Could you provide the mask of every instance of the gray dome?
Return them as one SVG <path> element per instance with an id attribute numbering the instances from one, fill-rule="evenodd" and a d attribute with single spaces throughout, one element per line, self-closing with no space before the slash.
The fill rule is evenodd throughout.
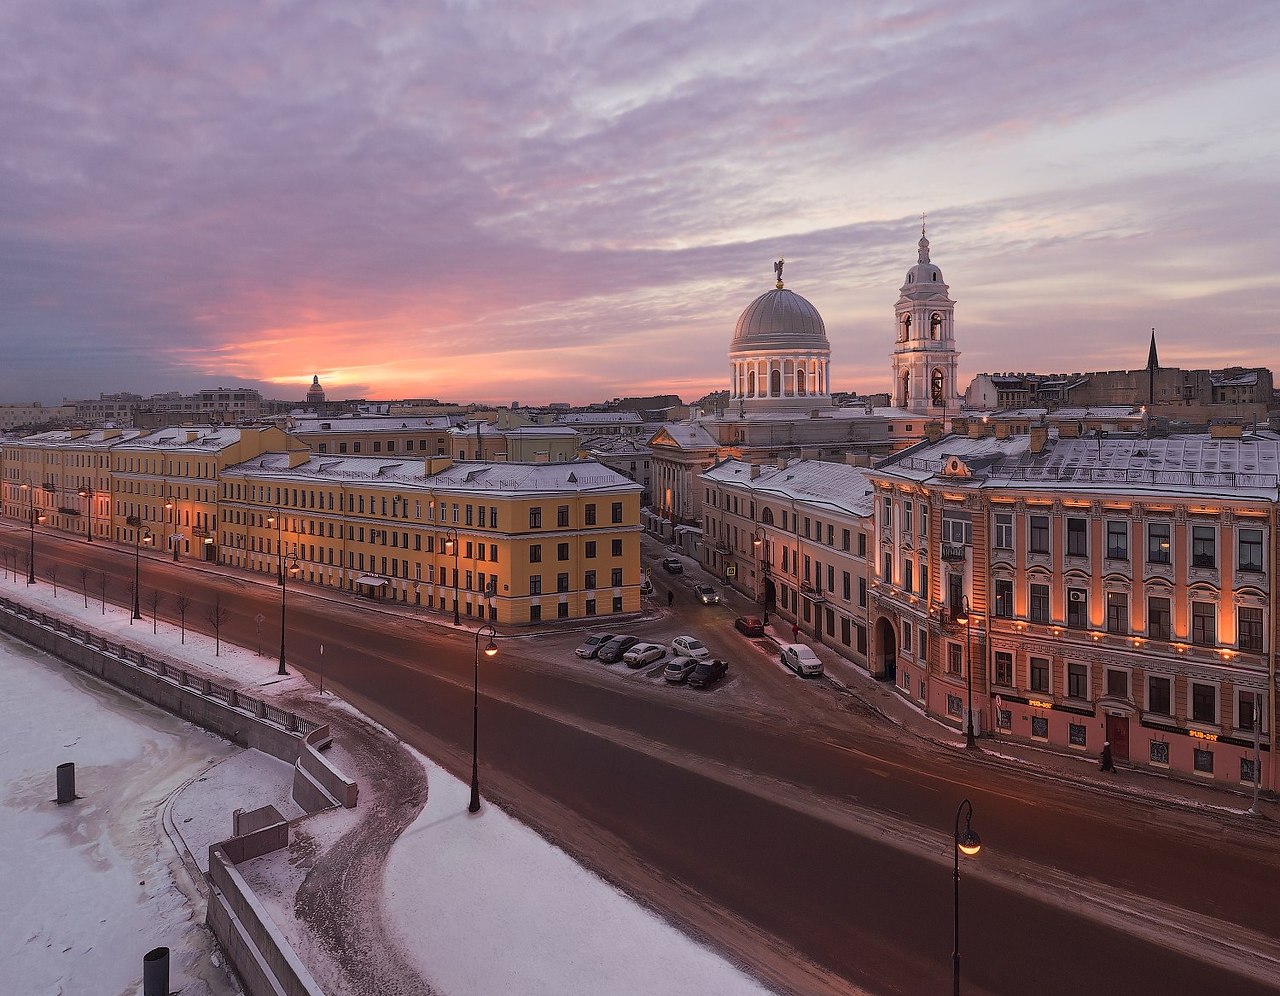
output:
<path id="1" fill-rule="evenodd" d="M 775 289 L 762 294 L 744 310 L 738 320 L 730 348 L 731 352 L 758 350 L 830 349 L 823 320 L 815 307 L 806 299 L 788 289 Z"/>

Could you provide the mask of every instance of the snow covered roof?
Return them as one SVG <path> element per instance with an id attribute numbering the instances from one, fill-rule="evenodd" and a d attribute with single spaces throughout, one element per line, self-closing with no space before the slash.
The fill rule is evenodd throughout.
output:
<path id="1" fill-rule="evenodd" d="M 329 433 L 413 430 L 439 430 L 451 428 L 457 420 L 445 416 L 355 415 L 345 414 L 333 416 L 292 415 L 289 432 L 298 435 Z"/>
<path id="2" fill-rule="evenodd" d="M 639 411 L 623 411 L 621 412 L 595 412 L 569 413 L 558 416 L 557 421 L 563 424 L 588 426 L 595 425 L 613 425 L 624 424 L 639 425 L 643 423 Z"/>
<path id="3" fill-rule="evenodd" d="M 868 468 L 813 460 L 795 460 L 782 467 L 774 465 L 753 465 L 742 461 L 729 459 L 716 465 L 699 476 L 718 483 L 739 486 L 756 493 L 767 494 L 829 508 L 861 517 L 871 516 L 873 509 L 873 487 L 867 476 Z M 753 469 L 757 471 L 757 476 L 752 477 Z"/>
<path id="4" fill-rule="evenodd" d="M 950 481 L 984 489 L 1120 492 L 1210 498 L 1239 497 L 1280 498 L 1280 440 L 1256 437 L 1215 439 L 1203 434 L 1176 434 L 1166 438 L 1102 437 L 1061 439 L 1051 432 L 1040 454 L 1031 454 L 1031 435 L 972 438 L 950 435 L 933 444 L 923 443 L 885 459 L 872 474 L 916 481 Z M 970 477 L 966 479 L 942 474 L 950 457 L 959 458 Z"/>
<path id="5" fill-rule="evenodd" d="M 23 437 L 5 435 L 3 445 L 28 446 L 40 448 L 61 449 L 91 448 L 96 449 L 106 448 L 134 440 L 142 434 L 140 430 L 126 429 L 99 428 L 94 430 L 72 429 L 54 430 Z"/>
<path id="6" fill-rule="evenodd" d="M 242 431 L 239 427 L 222 426 L 166 427 L 156 430 L 144 436 L 140 436 L 121 447 L 127 449 L 163 449 L 180 448 L 185 450 L 220 451 L 241 441 Z"/>
<path id="7" fill-rule="evenodd" d="M 647 441 L 640 437 L 624 435 L 593 436 L 584 441 L 584 446 L 589 452 L 606 454 L 615 456 L 626 455 L 650 455 L 652 450 Z"/>
<path id="8" fill-rule="evenodd" d="M 1215 387 L 1257 386 L 1258 382 L 1258 373 L 1255 369 L 1247 371 L 1234 371 L 1210 374 L 1210 380 Z"/>
<path id="9" fill-rule="evenodd" d="M 596 461 L 580 461 L 549 463 L 477 462 L 455 463 L 434 474 L 427 474 L 427 462 L 421 459 L 316 454 L 294 468 L 289 467 L 289 453 L 268 453 L 225 469 L 223 476 L 243 475 L 296 482 L 331 483 L 338 481 L 369 484 L 391 482 L 409 489 L 461 491 L 514 496 L 559 493 L 641 491 L 641 486 Z"/>
<path id="10" fill-rule="evenodd" d="M 572 427 L 553 425 L 535 425 L 500 428 L 486 422 L 480 422 L 449 428 L 450 436 L 464 437 L 477 435 L 477 426 L 482 437 L 517 438 L 523 436 L 539 438 L 548 437 L 574 438 L 578 434 Z"/>

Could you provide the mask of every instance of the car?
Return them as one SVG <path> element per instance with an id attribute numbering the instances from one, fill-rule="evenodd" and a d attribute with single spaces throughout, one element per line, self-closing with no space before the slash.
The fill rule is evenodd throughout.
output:
<path id="1" fill-rule="evenodd" d="M 687 656 L 701 660 L 711 656 L 710 650 L 698 640 L 692 636 L 684 635 L 674 639 L 671 645 L 673 654 Z"/>
<path id="2" fill-rule="evenodd" d="M 662 659 L 666 654 L 666 647 L 657 644 L 638 642 L 625 652 L 621 660 L 632 668 L 638 668 Z"/>
<path id="3" fill-rule="evenodd" d="M 672 683 L 684 683 L 699 662 L 696 658 L 684 656 L 677 656 L 671 658 L 666 665 L 663 672 L 666 681 Z"/>
<path id="4" fill-rule="evenodd" d="M 642 580 L 640 590 L 642 596 L 652 597 L 654 594 L 654 587 L 651 579 L 646 575 Z"/>
<path id="5" fill-rule="evenodd" d="M 691 687 L 703 688 L 709 686 L 727 674 L 728 662 L 720 659 L 703 659 L 697 664 L 689 675 L 687 682 Z"/>
<path id="6" fill-rule="evenodd" d="M 664 571 L 671 574 L 683 574 L 684 568 L 682 561 L 675 557 L 669 557 L 662 560 L 661 565 Z"/>
<path id="7" fill-rule="evenodd" d="M 699 599 L 704 605 L 717 604 L 720 602 L 720 594 L 712 586 L 704 584 L 696 584 L 694 587 L 695 593 Z"/>
<path id="8" fill-rule="evenodd" d="M 639 641 L 637 637 L 622 635 L 618 635 L 603 644 L 597 652 L 596 658 L 603 663 L 611 664 L 616 662 Z"/>
<path id="9" fill-rule="evenodd" d="M 780 648 L 780 657 L 781 663 L 790 668 L 798 675 L 803 676 L 823 674 L 823 666 L 821 661 L 810 647 L 802 644 L 783 644 Z"/>
<path id="10" fill-rule="evenodd" d="M 764 624 L 761 618 L 757 616 L 738 616 L 734 622 L 735 628 L 745 635 L 753 637 L 760 637 L 764 636 Z"/>
<path id="11" fill-rule="evenodd" d="M 615 636 L 610 633 L 589 635 L 580 646 L 576 647 L 575 654 L 579 657 L 585 659 L 593 659 L 604 645 Z"/>

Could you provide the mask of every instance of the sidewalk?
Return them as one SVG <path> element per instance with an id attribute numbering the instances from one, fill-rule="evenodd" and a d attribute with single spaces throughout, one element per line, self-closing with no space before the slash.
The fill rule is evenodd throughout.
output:
<path id="1" fill-rule="evenodd" d="M 1030 771 L 1041 777 L 1053 777 L 1102 791 L 1160 801 L 1166 804 L 1219 809 L 1243 815 L 1254 801 L 1251 790 L 1167 775 L 1141 766 L 1118 762 L 1115 774 L 1101 772 L 1097 754 L 1086 752 L 1073 753 L 1044 745 L 1029 744 L 1002 736 L 986 735 L 978 737 L 974 752 L 988 763 Z M 823 662 L 826 675 L 834 684 L 863 702 L 897 726 L 940 747 L 967 754 L 964 730 L 926 714 L 918 705 L 899 694 L 891 684 L 878 680 L 802 630 L 798 640 L 811 647 Z M 1263 793 L 1259 802 L 1259 826 L 1280 836 L 1280 801 Z M 766 630 L 767 636 L 779 643 L 792 642 L 790 622 L 774 617 Z"/>

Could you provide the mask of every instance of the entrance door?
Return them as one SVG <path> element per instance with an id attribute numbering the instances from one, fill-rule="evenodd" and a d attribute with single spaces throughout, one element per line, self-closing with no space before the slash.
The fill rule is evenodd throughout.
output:
<path id="1" fill-rule="evenodd" d="M 882 674 L 878 676 L 887 682 L 896 683 L 896 634 L 893 624 L 887 618 L 881 618 L 877 625 L 878 644 L 881 652 L 882 666 Z"/>
<path id="2" fill-rule="evenodd" d="M 1113 759 L 1127 761 L 1129 757 L 1129 720 L 1127 716 L 1108 714 L 1106 716 L 1106 737 L 1111 745 Z"/>

